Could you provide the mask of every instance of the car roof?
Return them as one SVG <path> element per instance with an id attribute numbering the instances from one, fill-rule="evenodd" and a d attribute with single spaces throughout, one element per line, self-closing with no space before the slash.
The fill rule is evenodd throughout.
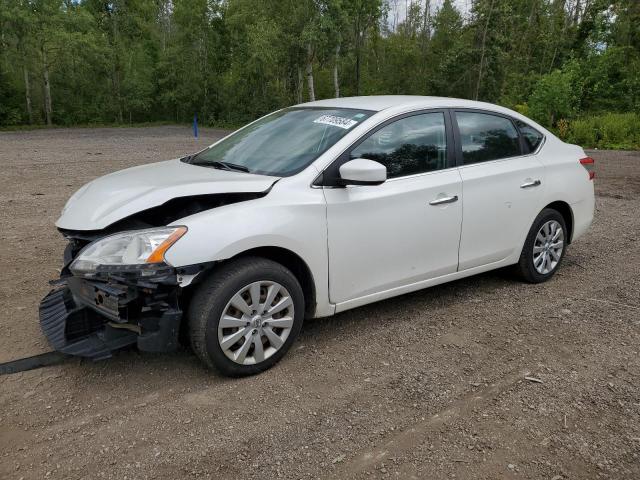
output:
<path id="1" fill-rule="evenodd" d="M 492 104 L 464 99 L 429 96 L 395 95 L 382 95 L 378 96 L 365 96 L 334 98 L 305 103 L 297 105 L 297 107 L 319 107 L 348 108 L 377 111 L 381 111 L 395 107 L 418 108 L 443 108 L 447 107 L 460 108 L 474 108 L 490 110 L 498 112 L 511 113 L 508 109 Z"/>

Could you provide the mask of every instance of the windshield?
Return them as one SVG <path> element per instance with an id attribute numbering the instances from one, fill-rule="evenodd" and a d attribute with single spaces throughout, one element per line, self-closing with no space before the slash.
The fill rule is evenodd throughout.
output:
<path id="1" fill-rule="evenodd" d="M 190 158 L 189 163 L 199 165 L 281 177 L 293 175 L 305 168 L 358 124 L 370 116 L 373 112 L 364 110 L 329 108 L 291 108 L 274 113 L 229 136 L 220 142 Z"/>

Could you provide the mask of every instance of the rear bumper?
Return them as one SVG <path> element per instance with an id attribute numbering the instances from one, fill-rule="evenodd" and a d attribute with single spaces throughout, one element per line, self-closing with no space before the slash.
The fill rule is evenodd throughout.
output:
<path id="1" fill-rule="evenodd" d="M 182 313 L 178 306 L 179 287 L 175 282 L 175 273 L 160 278 L 137 280 L 120 277 L 116 280 L 102 281 L 88 280 L 75 277 L 68 277 L 57 282 L 55 288 L 44 297 L 39 308 L 40 325 L 51 346 L 56 350 L 64 353 L 98 360 L 110 357 L 113 351 L 128 345 L 136 344 L 141 351 L 162 352 L 175 350 L 178 345 L 178 336 Z"/>
<path id="2" fill-rule="evenodd" d="M 574 222 L 571 243 L 582 236 L 586 232 L 593 222 L 595 209 L 595 197 L 591 196 L 590 198 L 574 203 L 570 205 L 573 213 L 573 218 Z"/>

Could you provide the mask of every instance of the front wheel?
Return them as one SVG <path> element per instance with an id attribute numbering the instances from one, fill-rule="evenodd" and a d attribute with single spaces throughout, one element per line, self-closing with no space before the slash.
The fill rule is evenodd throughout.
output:
<path id="1" fill-rule="evenodd" d="M 516 265 L 517 273 L 526 281 L 532 283 L 539 283 L 549 280 L 555 273 L 559 267 L 564 256 L 567 242 L 567 228 L 563 217 L 558 211 L 551 209 L 544 209 L 534 221 L 526 240 L 519 261 Z"/>
<path id="2" fill-rule="evenodd" d="M 192 348 L 204 363 L 227 376 L 244 376 L 258 373 L 272 366 L 283 357 L 299 333 L 302 326 L 304 315 L 304 296 L 299 283 L 294 275 L 282 265 L 267 259 L 256 257 L 244 257 L 223 265 L 198 287 L 190 304 L 188 317 Z"/>

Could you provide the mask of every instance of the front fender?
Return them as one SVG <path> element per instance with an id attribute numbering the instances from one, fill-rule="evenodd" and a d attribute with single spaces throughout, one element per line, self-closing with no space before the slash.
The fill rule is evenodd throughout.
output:
<path id="1" fill-rule="evenodd" d="M 175 267 L 226 260 L 249 250 L 262 247 L 277 247 L 288 250 L 300 257 L 308 266 L 314 279 L 318 307 L 316 315 L 320 316 L 332 313 L 332 308 L 328 301 L 328 275 L 326 207 L 322 190 L 310 188 L 301 202 L 299 198 L 289 203 L 280 202 L 277 195 L 270 199 L 270 195 L 260 199 L 229 205 L 206 211 L 178 220 L 173 224 L 187 226 L 188 232 L 164 254 L 166 261 Z"/>

